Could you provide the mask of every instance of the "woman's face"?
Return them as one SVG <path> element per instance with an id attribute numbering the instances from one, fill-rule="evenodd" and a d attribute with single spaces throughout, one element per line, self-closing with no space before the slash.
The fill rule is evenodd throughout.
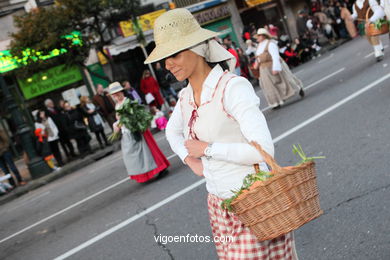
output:
<path id="1" fill-rule="evenodd" d="M 124 99 L 124 95 L 123 92 L 119 91 L 121 92 L 118 92 L 110 95 L 115 99 L 113 100 L 116 100 L 118 102 L 122 101 Z"/>
<path id="2" fill-rule="evenodd" d="M 189 50 L 185 50 L 169 57 L 165 60 L 165 65 L 166 69 L 170 71 L 176 78 L 178 81 L 182 81 L 189 78 L 194 72 L 198 62 L 200 56 Z"/>
<path id="3" fill-rule="evenodd" d="M 266 38 L 266 36 L 262 35 L 257 35 L 257 42 L 259 42 L 259 43 L 265 40 Z"/>
<path id="4" fill-rule="evenodd" d="M 69 103 L 65 102 L 63 106 L 64 108 L 64 110 L 69 111 L 71 110 L 71 107 Z"/>
<path id="5" fill-rule="evenodd" d="M 41 111 L 39 112 L 39 116 L 41 119 L 45 119 L 46 118 L 45 111 Z"/>

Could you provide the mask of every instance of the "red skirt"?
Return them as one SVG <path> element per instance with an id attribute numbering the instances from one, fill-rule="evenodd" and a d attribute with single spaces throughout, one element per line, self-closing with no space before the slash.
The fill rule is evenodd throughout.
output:
<path id="1" fill-rule="evenodd" d="M 157 166 L 157 168 L 145 173 L 137 175 L 133 175 L 129 177 L 132 179 L 140 183 L 146 182 L 153 178 L 155 175 L 166 169 L 170 166 L 170 164 L 168 160 L 159 148 L 153 136 L 150 131 L 151 130 L 148 130 L 143 133 L 143 136 L 152 154 L 154 160 Z"/>
<path id="2" fill-rule="evenodd" d="M 271 240 L 264 241 L 260 241 L 250 232 L 249 228 L 244 226 L 242 222 L 233 214 L 221 208 L 221 203 L 223 200 L 214 195 L 210 194 L 208 196 L 208 208 L 211 227 L 218 256 L 222 260 L 298 260 L 295 250 L 295 245 L 292 232 L 286 234 Z"/>

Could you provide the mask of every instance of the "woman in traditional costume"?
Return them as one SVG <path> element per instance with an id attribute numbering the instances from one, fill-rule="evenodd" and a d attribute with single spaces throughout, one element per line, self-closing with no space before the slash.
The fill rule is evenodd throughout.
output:
<path id="1" fill-rule="evenodd" d="M 374 23 L 383 18 L 385 15 L 383 8 L 380 5 L 377 0 L 357 0 L 353 6 L 352 20 L 358 20 L 358 25 L 359 33 L 362 37 L 365 34 L 366 29 L 370 23 Z M 367 40 L 368 40 L 369 44 L 373 46 L 374 52 L 375 57 L 378 62 L 383 60 L 384 55 L 383 50 L 383 46 L 379 36 L 366 36 Z M 366 21 L 366 16 L 368 12 L 368 19 L 370 20 Z"/>
<path id="2" fill-rule="evenodd" d="M 166 170 L 170 164 L 165 156 L 159 148 L 149 129 L 142 133 L 133 133 L 123 125 L 120 125 L 118 120 L 113 126 L 114 132 L 122 131 L 121 147 L 124 163 L 130 178 L 140 183 L 146 182 L 154 178 L 158 174 Z M 127 99 L 123 92 L 123 88 L 119 82 L 115 82 L 109 85 L 109 92 L 116 102 L 116 110 L 120 109 Z"/>
<path id="3" fill-rule="evenodd" d="M 258 29 L 256 37 L 259 44 L 256 51 L 256 55 L 260 73 L 260 86 L 270 107 L 274 108 L 278 108 L 283 105 L 285 100 L 295 95 L 297 89 L 301 97 L 304 97 L 303 84 L 290 70 L 287 64 L 279 57 L 279 50 L 275 42 L 271 40 L 271 36 L 267 30 L 263 28 Z"/>
<path id="4" fill-rule="evenodd" d="M 208 207 L 211 227 L 214 237 L 232 237 L 234 241 L 215 242 L 219 259 L 296 259 L 293 235 L 289 233 L 268 241 L 259 241 L 253 233 L 238 219 L 236 215 L 221 208 L 221 202 L 233 195 L 232 191 L 240 188 L 246 175 L 253 173 L 253 164 L 259 163 L 262 170 L 269 171 L 263 158 L 248 142 L 257 141 L 270 155 L 274 154 L 274 145 L 264 116 L 259 108 L 260 101 L 248 80 L 223 69 L 219 63 L 228 63 L 230 71 L 234 71 L 236 62 L 234 56 L 213 39 L 218 33 L 201 28 L 194 16 L 186 9 L 179 8 L 169 11 L 157 18 L 154 25 L 154 38 L 156 42 L 156 46 L 144 63 L 150 63 L 165 59 L 165 67 L 180 81 L 188 79 L 189 83 L 179 94 L 179 99 L 171 116 L 166 129 L 166 135 L 171 148 L 192 171 L 197 175 L 205 178 L 208 195 Z"/>

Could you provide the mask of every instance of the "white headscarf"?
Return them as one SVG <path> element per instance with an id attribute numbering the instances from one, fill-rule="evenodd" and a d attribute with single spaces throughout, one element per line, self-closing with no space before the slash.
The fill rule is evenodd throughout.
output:
<path id="1" fill-rule="evenodd" d="M 214 39 L 213 39 L 201 43 L 189 49 L 193 52 L 199 55 L 200 56 L 204 57 L 207 62 L 215 63 L 223 61 L 227 62 L 229 67 L 229 71 L 232 72 L 234 71 L 236 63 L 236 58 L 228 51 Z"/>

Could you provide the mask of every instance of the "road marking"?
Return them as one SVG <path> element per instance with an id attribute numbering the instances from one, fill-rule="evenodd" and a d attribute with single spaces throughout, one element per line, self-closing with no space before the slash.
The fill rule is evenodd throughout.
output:
<path id="1" fill-rule="evenodd" d="M 328 79 L 345 70 L 345 67 L 344 67 L 340 69 L 339 70 L 332 73 L 314 82 L 310 84 L 306 87 L 305 87 L 302 89 L 307 90 L 311 88 Z M 268 106 L 261 111 L 264 112 L 269 110 L 273 107 L 270 106 Z"/>
<path id="2" fill-rule="evenodd" d="M 328 79 L 345 70 L 345 67 L 344 67 L 340 69 L 339 70 L 332 73 L 313 83 L 304 88 L 304 90 L 307 90 L 324 81 Z"/>
<path id="3" fill-rule="evenodd" d="M 298 74 L 303 72 L 304 70 L 305 72 L 305 69 L 301 69 L 303 70 L 300 70 L 294 73 L 294 74 Z"/>
<path id="4" fill-rule="evenodd" d="M 126 178 L 122 180 L 109 186 L 102 190 L 78 202 L 71 205 L 66 208 L 55 213 L 31 225 L 7 237 L 1 240 L 0 239 L 0 244 L 18 235 L 39 225 L 40 224 L 45 222 L 69 210 L 93 198 L 113 188 L 126 181 L 128 181 L 128 178 Z"/>
<path id="5" fill-rule="evenodd" d="M 375 52 L 372 52 L 370 53 L 363 58 L 368 58 L 373 55 L 374 55 Z M 385 44 L 384 49 L 388 48 L 388 45 L 386 45 Z"/>
<path id="6" fill-rule="evenodd" d="M 162 201 L 159 202 L 139 213 L 133 216 L 117 225 L 94 237 L 65 253 L 55 258 L 55 260 L 60 260 L 65 259 L 73 255 L 87 247 L 93 244 L 117 231 L 153 211 L 196 188 L 206 182 L 204 179 L 199 181 L 172 195 Z M 351 95 L 343 99 L 330 107 L 310 118 L 274 139 L 273 138 L 273 142 L 276 143 L 296 132 L 302 128 L 315 121 L 339 107 L 364 93 L 390 77 L 390 73 L 389 73 Z"/>
<path id="7" fill-rule="evenodd" d="M 332 58 L 334 55 L 334 53 L 331 53 L 329 56 L 324 58 L 317 62 L 319 64 L 327 60 Z"/>

